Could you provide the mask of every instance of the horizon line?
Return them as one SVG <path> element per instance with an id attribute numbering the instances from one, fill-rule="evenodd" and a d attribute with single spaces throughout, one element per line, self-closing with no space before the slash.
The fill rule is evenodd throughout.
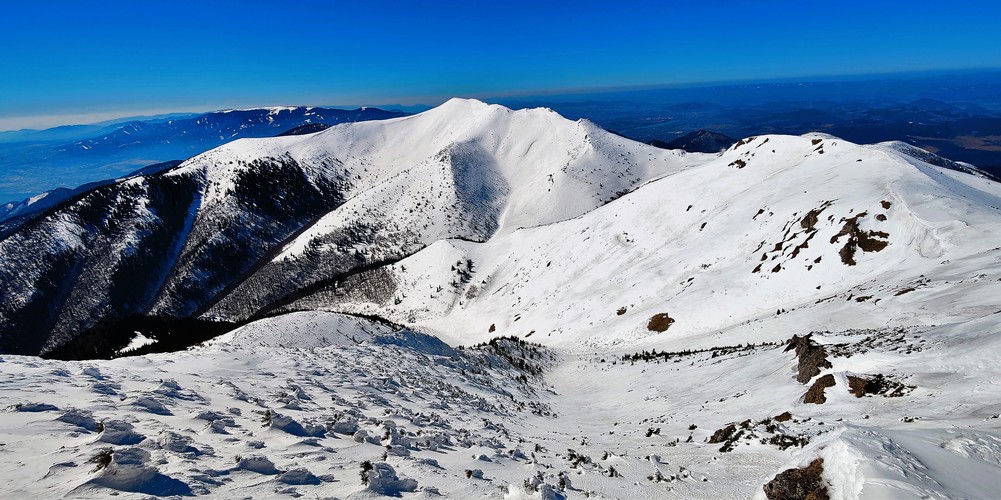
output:
<path id="1" fill-rule="evenodd" d="M 37 132 L 62 127 L 109 125 L 121 121 L 162 118 L 172 115 L 198 114 L 283 107 L 316 107 L 332 109 L 354 109 L 369 107 L 391 110 L 395 107 L 408 108 L 423 107 L 432 108 L 458 95 L 427 95 L 414 98 L 413 104 L 391 103 L 373 104 L 369 101 L 357 103 L 327 104 L 252 104 L 223 107 L 211 105 L 192 105 L 169 108 L 158 107 L 123 111 L 88 112 L 40 115 L 26 115 L 0 118 L 0 134 L 23 132 Z M 1001 67 L 977 67 L 896 71 L 865 73 L 819 74 L 787 77 L 697 81 L 633 85 L 620 85 L 523 90 L 489 95 L 477 93 L 467 94 L 468 98 L 487 100 L 534 98 L 658 90 L 726 87 L 750 85 L 859 82 L 912 77 L 916 78 L 956 74 L 980 74 L 1001 72 Z M 42 126 L 14 126 L 6 124 L 33 120 L 37 122 L 48 121 L 52 125 Z M 418 100 L 438 103 L 432 106 Z"/>

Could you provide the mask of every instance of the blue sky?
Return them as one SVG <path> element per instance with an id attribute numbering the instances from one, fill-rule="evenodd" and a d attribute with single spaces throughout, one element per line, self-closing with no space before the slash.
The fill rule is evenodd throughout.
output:
<path id="1" fill-rule="evenodd" d="M 39 1 L 4 3 L 0 47 L 0 129 L 45 126 L 135 114 L 286 104 L 342 105 L 394 103 L 436 103 L 451 95 L 489 97 L 576 89 L 947 69 L 1001 67 L 1001 42 L 995 33 L 1001 22 L 1001 9 L 995 1 L 908 2 L 846 0 L 837 2 L 704 0 L 676 2 L 529 2 L 227 1 Z"/>

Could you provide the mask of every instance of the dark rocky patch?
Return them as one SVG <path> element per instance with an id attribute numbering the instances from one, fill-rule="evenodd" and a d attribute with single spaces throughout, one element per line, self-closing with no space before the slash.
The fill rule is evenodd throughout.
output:
<path id="1" fill-rule="evenodd" d="M 819 374 L 822 368 L 831 368 L 832 365 L 828 359 L 828 355 L 826 349 L 812 340 L 812 333 L 802 337 L 795 335 L 788 341 L 785 351 L 795 350 L 796 355 L 798 359 L 798 371 L 796 380 L 802 384 L 806 384 L 815 376 Z"/>
<path id="2" fill-rule="evenodd" d="M 862 354 L 874 350 L 880 352 L 890 352 L 902 354 L 909 354 L 922 351 L 925 340 L 920 338 L 918 329 L 912 327 L 908 328 L 899 327 L 899 328 L 848 330 L 841 334 L 852 336 L 865 336 L 860 341 L 849 343 L 839 343 L 828 346 L 833 357 L 850 357 L 857 354 Z"/>
<path id="3" fill-rule="evenodd" d="M 233 330 L 243 324 L 223 321 L 214 321 L 192 318 L 152 317 L 138 315 L 122 318 L 106 318 L 59 346 L 43 354 L 45 358 L 65 360 L 110 359 L 118 356 L 117 352 L 127 345 L 137 331 L 148 337 L 157 341 L 124 354 L 122 356 L 134 356 L 154 353 L 171 352 L 182 350 Z"/>
<path id="4" fill-rule="evenodd" d="M 839 252 L 842 261 L 845 265 L 852 266 L 856 265 L 855 254 L 858 249 L 864 252 L 878 252 L 884 249 L 890 242 L 886 241 L 890 234 L 880 231 L 864 231 L 859 226 L 859 219 L 866 217 L 868 212 L 862 212 L 853 217 L 841 219 L 844 224 L 840 232 L 831 238 L 830 243 L 835 245 L 842 236 L 849 236 L 846 242 Z"/>
<path id="5" fill-rule="evenodd" d="M 737 429 L 736 425 L 731 423 L 723 428 L 716 430 L 713 435 L 708 442 L 712 444 L 722 443 L 729 440 L 737 433 Z"/>
<path id="6" fill-rule="evenodd" d="M 658 313 L 651 317 L 647 325 L 647 329 L 650 331 L 654 331 L 660 333 L 667 331 L 671 325 L 676 321 L 666 313 Z"/>
<path id="7" fill-rule="evenodd" d="M 817 458 L 806 467 L 789 469 L 780 473 L 773 479 L 763 486 L 766 497 L 770 500 L 830 500 L 830 495 L 822 476 L 823 470 L 823 458 Z"/>
<path id="8" fill-rule="evenodd" d="M 847 377 L 850 392 L 858 398 L 868 395 L 882 395 L 886 397 L 901 397 L 907 394 L 917 387 L 909 386 L 891 379 L 881 374 L 864 377 L 851 375 Z"/>
<path id="9" fill-rule="evenodd" d="M 826 397 L 825 392 L 826 388 L 832 387 L 836 384 L 834 376 L 832 374 L 828 374 L 821 377 L 808 389 L 803 398 L 803 403 L 822 404 L 826 402 Z"/>

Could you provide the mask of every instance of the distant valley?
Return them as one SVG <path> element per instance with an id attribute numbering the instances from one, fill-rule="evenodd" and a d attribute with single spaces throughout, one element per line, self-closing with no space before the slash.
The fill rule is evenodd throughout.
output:
<path id="1" fill-rule="evenodd" d="M 200 114 L 136 120 L 102 126 L 61 127 L 42 131 L 22 131 L 0 132 L 0 219 L 15 206 L 4 207 L 4 203 L 15 203 L 57 188 L 73 189 L 83 184 L 103 179 L 114 179 L 151 164 L 174 160 L 183 160 L 238 138 L 272 137 L 306 124 L 336 125 L 340 123 L 397 117 L 408 113 L 371 108 L 362 108 L 351 110 L 314 107 L 276 107 L 242 110 L 230 110 Z"/>

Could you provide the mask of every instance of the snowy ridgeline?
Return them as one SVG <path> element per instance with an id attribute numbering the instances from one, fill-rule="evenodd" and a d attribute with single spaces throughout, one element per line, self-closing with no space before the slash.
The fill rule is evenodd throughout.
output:
<path id="1" fill-rule="evenodd" d="M 952 326 L 824 332 L 786 342 L 672 351 L 650 350 L 585 355 L 565 353 L 507 338 L 467 348 L 453 348 L 431 336 L 330 313 L 303 312 L 257 322 L 188 352 L 103 361 L 65 362 L 6 355 L 0 363 L 0 393 L 9 404 L 0 415 L 0 493 L 9 498 L 50 496 L 143 498 L 158 495 L 273 498 L 302 496 L 324 498 L 371 494 L 425 497 L 564 498 L 746 498 L 797 486 L 772 479 L 779 472 L 815 463 L 817 484 L 833 498 L 988 498 L 1001 487 L 1001 434 L 998 430 L 997 388 L 977 381 L 1001 376 L 992 356 L 999 341 L 987 321 Z"/>
<path id="2" fill-rule="evenodd" d="M 494 324 L 505 335 L 529 335 L 541 343 L 605 345 L 642 340 L 647 318 L 666 311 L 675 319 L 671 339 L 699 336 L 747 323 L 760 328 L 740 341 L 759 341 L 763 317 L 775 310 L 801 311 L 800 334 L 828 325 L 831 314 L 802 314 L 819 300 L 836 296 L 871 297 L 857 303 L 842 328 L 910 324 L 924 303 L 995 256 L 1001 236 L 1001 187 L 964 166 L 897 144 L 862 146 L 819 134 L 747 137 L 717 155 L 663 150 L 618 137 L 586 121 L 570 121 L 547 109 L 515 110 L 456 98 L 426 113 L 397 119 L 339 125 L 315 134 L 234 141 L 163 171 L 135 176 L 93 189 L 28 220 L 0 222 L 0 342 L 0 352 L 74 358 L 83 353 L 102 358 L 129 348 L 134 330 L 150 334 L 135 318 L 206 319 L 240 322 L 287 311 L 316 309 L 373 315 L 425 329 L 454 342 L 483 342 Z M 923 288 L 919 295 L 896 296 L 905 288 Z M 612 314 L 623 306 L 630 314 Z"/>
<path id="3" fill-rule="evenodd" d="M 231 322 L 266 316 L 190 350 L 107 361 L 68 362 L 4 355 L 1 365 L 0 496 L 213 495 L 223 497 L 399 495 L 428 497 L 793 498 L 798 490 L 836 498 L 992 498 L 1001 488 L 1001 373 L 996 360 L 1001 348 L 1001 185 L 933 155 L 892 144 L 861 146 L 823 135 L 751 137 L 718 154 L 683 154 L 638 144 L 545 110 L 513 111 L 472 101 L 455 100 L 415 117 L 334 127 L 318 134 L 232 142 L 163 173 L 107 185 L 23 225 L 0 228 L 0 347 L 7 352 L 91 357 L 201 341 Z"/>

